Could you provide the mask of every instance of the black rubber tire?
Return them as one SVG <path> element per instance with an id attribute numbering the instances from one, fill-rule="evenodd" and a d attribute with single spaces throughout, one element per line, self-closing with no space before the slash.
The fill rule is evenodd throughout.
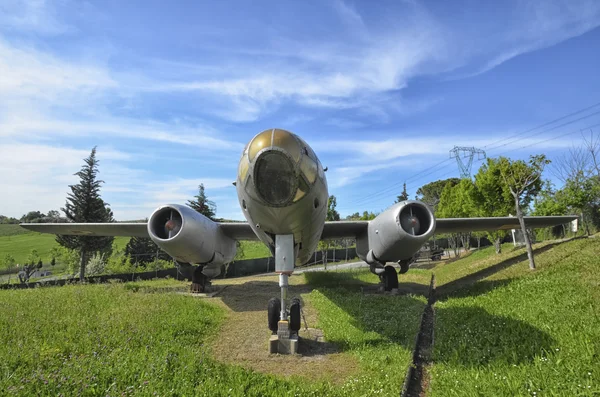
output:
<path id="1" fill-rule="evenodd" d="M 281 306 L 281 302 L 279 298 L 271 298 L 268 303 L 268 327 L 270 331 L 274 334 L 276 334 L 278 329 L 278 323 L 280 319 Z"/>
<path id="2" fill-rule="evenodd" d="M 393 289 L 398 288 L 398 275 L 394 267 L 392 266 L 385 266 L 383 276 L 384 286 L 384 290 L 386 291 L 390 291 Z"/>
<path id="3" fill-rule="evenodd" d="M 399 274 L 405 274 L 409 269 L 409 263 L 407 262 L 403 262 L 399 263 L 400 267 Z"/>
<path id="4" fill-rule="evenodd" d="M 291 300 L 289 312 L 289 318 L 290 330 L 293 332 L 298 332 L 301 326 L 301 312 L 300 299 L 296 297 Z"/>

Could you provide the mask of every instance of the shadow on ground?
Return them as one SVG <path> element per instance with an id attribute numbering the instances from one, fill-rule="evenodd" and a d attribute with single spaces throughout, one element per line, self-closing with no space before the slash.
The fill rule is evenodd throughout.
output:
<path id="1" fill-rule="evenodd" d="M 508 284 L 511 280 L 493 281 L 486 281 L 482 284 L 480 281 L 527 259 L 527 251 L 515 257 L 509 258 L 494 265 L 483 269 L 476 272 L 450 282 L 436 287 L 436 300 L 443 300 L 449 297 L 468 296 L 473 296 L 483 294 L 495 288 Z M 558 241 L 533 250 L 534 256 L 541 254 L 566 241 Z M 460 292 L 467 287 L 469 287 L 468 291 Z"/>

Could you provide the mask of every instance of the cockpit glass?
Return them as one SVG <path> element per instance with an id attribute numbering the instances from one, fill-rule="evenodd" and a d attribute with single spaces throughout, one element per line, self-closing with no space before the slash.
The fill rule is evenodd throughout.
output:
<path id="1" fill-rule="evenodd" d="M 300 165 L 301 170 L 310 184 L 314 183 L 316 179 L 318 171 L 316 162 L 311 159 L 310 157 L 305 155 L 302 158 Z"/>
<path id="2" fill-rule="evenodd" d="M 271 141 L 273 129 L 269 129 L 264 131 L 259 134 L 253 139 L 251 143 L 248 151 L 248 155 L 249 161 L 253 161 L 259 151 L 267 147 L 271 147 Z"/>
<path id="3" fill-rule="evenodd" d="M 273 139 L 273 146 L 277 146 L 285 150 L 293 159 L 296 164 L 299 161 L 301 153 L 301 148 L 300 144 L 294 135 L 285 130 L 275 129 Z"/>
<path id="4" fill-rule="evenodd" d="M 270 205 L 279 206 L 283 206 L 293 199 L 296 193 L 296 188 L 294 167 L 289 158 L 280 152 L 276 151 L 270 151 L 263 154 L 259 157 L 255 166 L 255 183 L 257 191 L 261 198 Z"/>

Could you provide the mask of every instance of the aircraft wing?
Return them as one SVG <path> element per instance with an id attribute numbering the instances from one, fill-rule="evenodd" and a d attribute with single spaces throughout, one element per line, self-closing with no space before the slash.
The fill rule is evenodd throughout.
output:
<path id="1" fill-rule="evenodd" d="M 36 232 L 63 235 L 102 236 L 112 236 L 149 237 L 147 227 L 147 223 L 143 222 L 139 223 L 124 223 L 116 222 L 114 223 L 24 223 L 19 226 Z M 231 238 L 237 240 L 257 240 L 257 237 L 248 223 L 228 222 L 226 223 L 219 223 L 219 226 L 224 233 Z"/>
<path id="2" fill-rule="evenodd" d="M 116 222 L 114 223 L 23 223 L 19 225 L 26 229 L 42 233 L 65 235 L 96 236 L 120 236 L 143 237 L 149 237 L 147 229 L 147 223 L 122 223 Z"/>
<path id="3" fill-rule="evenodd" d="M 436 218 L 436 233 L 447 233 L 477 231 L 485 231 L 518 229 L 520 226 L 517 217 L 482 217 L 480 218 Z M 366 232 L 370 221 L 335 221 L 325 223 L 321 239 L 355 238 Z M 524 216 L 525 222 L 527 228 L 537 228 L 548 227 L 568 223 L 578 218 L 577 216 Z"/>
<path id="4" fill-rule="evenodd" d="M 364 233 L 367 232 L 369 221 L 333 221 L 329 222 L 325 222 L 323 231 L 321 237 L 322 240 L 343 238 L 355 238 Z"/>
<path id="5" fill-rule="evenodd" d="M 483 217 L 481 218 L 436 218 L 436 233 L 450 233 L 459 232 L 482 231 L 505 230 L 521 228 L 517 217 Z M 568 223 L 578 218 L 577 216 L 524 216 L 526 228 L 540 228 L 553 226 Z"/>

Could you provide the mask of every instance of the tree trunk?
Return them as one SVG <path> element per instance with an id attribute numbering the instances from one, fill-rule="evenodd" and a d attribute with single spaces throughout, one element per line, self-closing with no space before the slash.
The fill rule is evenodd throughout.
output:
<path id="1" fill-rule="evenodd" d="M 80 252 L 80 281 L 83 282 L 85 277 L 85 251 L 82 249 Z"/>
<path id="2" fill-rule="evenodd" d="M 502 239 L 499 237 L 497 237 L 494 241 L 495 250 L 496 254 L 500 254 L 501 252 L 501 245 Z"/>
<path id="3" fill-rule="evenodd" d="M 585 231 L 587 236 L 590 236 L 590 233 L 588 223 L 585 221 L 588 219 L 584 219 L 584 213 L 582 210 L 581 215 L 581 222 L 584 227 Z"/>
<path id="4" fill-rule="evenodd" d="M 529 261 L 529 267 L 532 271 L 536 269 L 533 252 L 530 239 L 526 229 L 522 211 L 521 210 L 519 201 L 517 196 L 515 196 L 515 200 L 516 212 L 517 216 L 525 242 L 528 257 Z"/>

